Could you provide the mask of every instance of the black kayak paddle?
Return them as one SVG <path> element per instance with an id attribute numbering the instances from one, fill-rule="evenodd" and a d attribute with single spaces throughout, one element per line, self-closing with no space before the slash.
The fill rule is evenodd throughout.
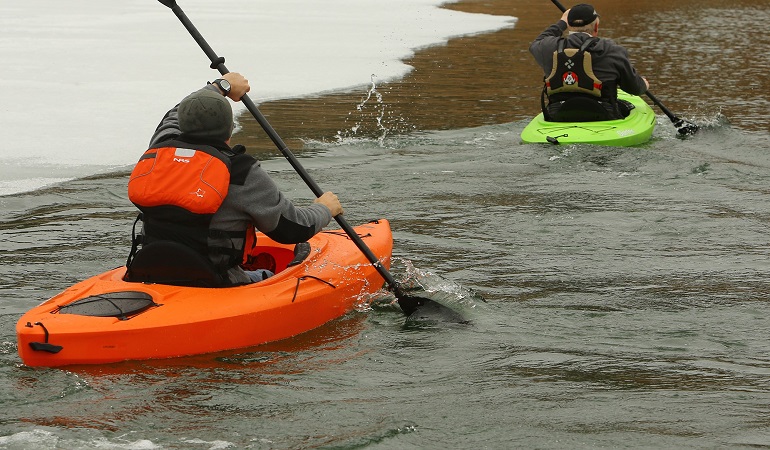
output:
<path id="1" fill-rule="evenodd" d="M 699 129 L 698 125 L 680 118 L 676 116 L 666 107 L 650 92 L 646 90 L 645 94 L 653 103 L 659 107 L 675 126 L 679 134 L 684 135 L 689 135 L 697 133 Z"/>
<path id="2" fill-rule="evenodd" d="M 645 94 L 653 103 L 659 107 L 670 120 L 677 129 L 677 132 L 682 135 L 688 135 L 695 134 L 699 129 L 698 125 L 680 118 L 676 116 L 666 107 L 648 90 Z M 551 0 L 563 13 L 567 9 L 557 0 Z"/>
<path id="3" fill-rule="evenodd" d="M 431 304 L 435 309 L 446 309 L 449 317 L 457 314 L 429 298 L 406 295 L 402 288 L 392 275 L 381 263 L 362 239 L 341 214 L 334 217 L 336 221 L 347 234 L 387 283 L 391 291 L 395 296 L 401 309 L 408 316 L 418 310 L 421 306 Z M 299 175 L 318 198 L 325 193 L 311 177 L 249 97 L 245 95 L 240 99 L 248 110 Z M 217 70 L 223 75 L 229 72 L 224 63 L 224 58 L 217 55 L 204 39 L 183 11 L 177 4 L 175 0 L 158 0 L 172 10 L 212 62 L 211 68 Z"/>

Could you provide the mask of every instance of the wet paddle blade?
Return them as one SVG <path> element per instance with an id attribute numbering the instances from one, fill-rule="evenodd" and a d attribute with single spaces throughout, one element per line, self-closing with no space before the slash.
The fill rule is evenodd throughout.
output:
<path id="1" fill-rule="evenodd" d="M 410 312 L 404 311 L 407 315 L 409 320 L 416 320 L 423 321 L 428 320 L 436 322 L 450 323 L 467 324 L 471 322 L 456 311 L 436 301 L 430 299 L 417 297 L 412 297 L 408 300 L 417 306 Z"/>
<path id="2" fill-rule="evenodd" d="M 410 315 L 422 306 L 428 303 L 433 303 L 433 301 L 429 299 L 421 297 L 408 296 L 398 292 L 397 296 L 398 304 L 406 316 Z"/>
<path id="3" fill-rule="evenodd" d="M 698 126 L 690 122 L 688 122 L 682 119 L 678 119 L 678 121 L 674 124 L 677 129 L 678 133 L 682 135 L 692 135 L 698 132 L 699 128 Z"/>
<path id="4" fill-rule="evenodd" d="M 413 295 L 406 295 L 400 290 L 394 294 L 397 296 L 398 303 L 404 314 L 410 318 L 429 318 L 436 321 L 459 323 L 469 323 L 466 319 L 456 311 L 432 299 L 426 297 Z"/>

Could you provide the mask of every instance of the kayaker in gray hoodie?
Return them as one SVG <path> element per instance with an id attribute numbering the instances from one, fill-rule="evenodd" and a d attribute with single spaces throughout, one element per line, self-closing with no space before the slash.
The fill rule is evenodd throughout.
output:
<path id="1" fill-rule="evenodd" d="M 200 214 L 192 214 L 183 207 L 157 206 L 143 207 L 156 200 L 149 194 L 136 194 L 132 201 L 143 210 L 143 244 L 159 240 L 171 240 L 188 244 L 200 252 L 206 253 L 218 271 L 225 273 L 225 285 L 243 284 L 261 280 L 261 273 L 247 272 L 240 267 L 244 253 L 248 253 L 254 228 L 263 232 L 272 239 L 285 244 L 304 242 L 322 230 L 334 216 L 342 213 L 343 209 L 336 195 L 328 191 L 307 207 L 296 207 L 281 191 L 255 158 L 245 153 L 243 146 L 229 146 L 233 125 L 232 109 L 227 98 L 237 102 L 250 90 L 249 82 L 241 74 L 231 72 L 187 96 L 177 105 L 167 112 L 151 138 L 149 149 L 142 158 L 155 158 L 161 148 L 182 149 L 202 149 L 229 164 L 229 188 L 216 212 L 202 221 L 198 221 Z M 177 189 L 164 178 L 153 181 L 161 185 L 159 190 Z M 136 168 L 129 183 L 129 197 L 136 173 Z M 178 167 L 184 167 L 185 158 L 173 158 L 183 163 Z M 151 192 L 155 186 L 151 186 L 141 192 Z"/>

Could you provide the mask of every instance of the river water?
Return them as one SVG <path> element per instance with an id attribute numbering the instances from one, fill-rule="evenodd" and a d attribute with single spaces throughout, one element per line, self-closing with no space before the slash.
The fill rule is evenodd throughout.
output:
<path id="1" fill-rule="evenodd" d="M 319 185 L 339 193 L 351 224 L 386 216 L 394 229 L 394 275 L 415 284 L 472 319 L 469 325 L 405 319 L 385 290 L 380 301 L 319 329 L 287 341 L 214 355 L 60 370 L 24 368 L 16 353 L 14 325 L 23 312 L 78 280 L 124 263 L 135 211 L 124 195 L 129 168 L 0 199 L 0 262 L 0 448 L 680 448 L 770 448 L 770 270 L 768 237 L 770 178 L 767 59 L 756 56 L 766 47 L 770 9 L 766 1 L 594 2 L 602 17 L 602 33 L 626 44 L 641 71 L 651 78 L 651 91 L 674 112 L 703 126 L 698 134 L 683 139 L 662 113 L 652 142 L 635 148 L 521 145 L 518 134 L 537 111 L 538 73 L 526 51 L 526 43 L 560 15 L 548 1 L 468 1 L 449 7 L 519 17 L 516 28 L 460 39 L 415 54 L 413 72 L 401 82 L 368 86 L 360 90 L 261 105 L 275 129 L 285 137 Z M 257 154 L 285 192 L 302 204 L 311 194 L 251 121 L 243 117 L 239 138 Z"/>

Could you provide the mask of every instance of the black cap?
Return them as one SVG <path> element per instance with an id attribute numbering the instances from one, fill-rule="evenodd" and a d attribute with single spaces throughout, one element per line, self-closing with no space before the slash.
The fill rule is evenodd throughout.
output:
<path id="1" fill-rule="evenodd" d="M 571 8 L 568 15 L 568 26 L 581 27 L 590 24 L 600 16 L 595 10 L 594 7 L 588 4 L 578 4 Z"/>

